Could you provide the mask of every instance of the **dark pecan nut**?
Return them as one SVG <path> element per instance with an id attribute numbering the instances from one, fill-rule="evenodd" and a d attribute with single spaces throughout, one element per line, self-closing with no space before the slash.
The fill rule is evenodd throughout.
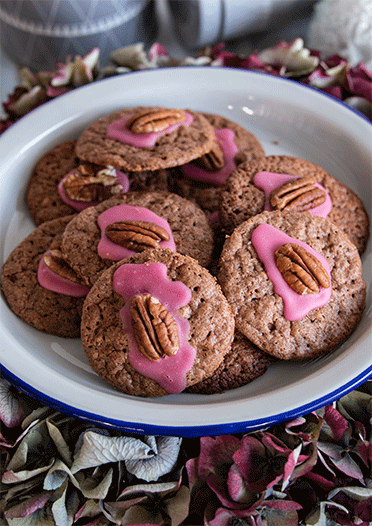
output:
<path id="1" fill-rule="evenodd" d="M 154 133 L 163 131 L 173 124 L 179 124 L 186 120 L 186 114 L 183 110 L 175 109 L 153 109 L 137 113 L 131 117 L 126 122 L 126 126 L 131 132 L 136 134 L 145 133 Z"/>
<path id="2" fill-rule="evenodd" d="M 326 192 L 321 188 L 314 186 L 317 180 L 312 176 L 306 177 L 299 177 L 288 182 L 273 190 L 270 195 L 270 204 L 274 210 L 285 210 L 303 212 L 309 210 L 318 206 L 325 202 L 326 198 Z"/>
<path id="3" fill-rule="evenodd" d="M 140 351 L 146 358 L 152 361 L 156 361 L 167 356 L 172 356 L 176 354 L 179 348 L 179 341 L 177 325 L 169 311 L 155 298 L 149 294 L 136 295 L 131 299 L 129 310 L 130 311 L 135 340 Z"/>
<path id="4" fill-rule="evenodd" d="M 320 292 L 320 287 L 327 288 L 330 286 L 330 279 L 328 274 L 321 262 L 312 254 L 303 247 L 294 243 L 286 243 L 277 249 L 275 253 L 275 261 L 278 268 L 284 279 L 291 288 L 298 294 L 313 294 Z"/>
<path id="5" fill-rule="evenodd" d="M 160 248 L 160 241 L 169 240 L 171 235 L 163 228 L 155 223 L 142 221 L 130 220 L 123 220 L 107 225 L 105 232 L 106 236 L 114 243 L 136 252 L 141 252 L 147 248 Z"/>

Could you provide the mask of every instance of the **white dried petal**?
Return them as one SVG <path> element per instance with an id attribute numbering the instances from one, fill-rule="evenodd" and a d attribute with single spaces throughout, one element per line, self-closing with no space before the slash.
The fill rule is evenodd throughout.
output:
<path id="1" fill-rule="evenodd" d="M 166 474 L 173 470 L 177 462 L 178 457 L 181 444 L 181 438 L 177 437 L 157 437 L 156 440 L 158 453 L 151 458 L 127 461 L 125 463 L 127 470 L 138 478 L 149 482 L 158 480 L 161 476 Z"/>
<path id="2" fill-rule="evenodd" d="M 297 76 L 309 74 L 319 65 L 319 58 L 315 56 L 310 56 L 310 50 L 303 47 L 305 42 L 300 38 L 296 38 L 289 46 L 277 46 L 263 50 L 258 55 L 259 59 L 266 64 L 270 64 L 276 66 L 281 66 L 281 73 L 285 76 Z"/>
<path id="3" fill-rule="evenodd" d="M 139 66 L 149 64 L 149 59 L 148 61 L 147 55 L 144 49 L 144 43 L 137 43 L 135 44 L 120 48 L 111 53 L 110 58 L 115 63 L 120 66 L 128 67 L 134 69 Z"/>
<path id="4" fill-rule="evenodd" d="M 83 436 L 83 442 L 81 447 L 76 453 L 73 464 L 71 468 L 72 473 L 76 473 L 82 469 L 98 466 L 110 462 L 117 462 L 122 460 L 139 459 L 149 458 L 155 454 L 150 447 L 142 441 L 138 439 L 126 436 L 112 437 L 103 436 L 93 431 L 87 431 Z"/>
<path id="5" fill-rule="evenodd" d="M 82 59 L 87 68 L 91 71 L 92 71 L 97 67 L 100 53 L 99 48 L 95 47 L 97 48 L 94 48 L 87 54 Z"/>

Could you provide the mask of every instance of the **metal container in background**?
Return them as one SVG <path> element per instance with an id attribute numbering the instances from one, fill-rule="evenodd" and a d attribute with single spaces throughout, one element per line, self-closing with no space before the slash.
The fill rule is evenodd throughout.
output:
<path id="1" fill-rule="evenodd" d="M 168 0 L 168 4 L 173 20 L 175 33 L 183 45 L 189 48 L 199 48 L 207 45 L 229 40 L 234 40 L 262 32 L 266 32 L 272 28 L 281 30 L 295 21 L 307 17 L 316 0 Z"/>
<path id="2" fill-rule="evenodd" d="M 22 66 L 27 66 L 36 71 L 44 69 L 53 69 L 57 61 L 65 61 L 67 56 L 84 55 L 97 46 L 100 50 L 100 65 L 106 64 L 111 52 L 121 47 L 139 42 L 149 45 L 155 40 L 157 28 L 154 0 L 0 0 L 0 42 L 3 49 L 10 57 Z"/>

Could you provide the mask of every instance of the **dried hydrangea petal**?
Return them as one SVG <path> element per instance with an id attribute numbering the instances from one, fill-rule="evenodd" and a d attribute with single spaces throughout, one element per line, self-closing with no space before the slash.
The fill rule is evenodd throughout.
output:
<path id="1" fill-rule="evenodd" d="M 125 463 L 127 470 L 138 478 L 148 482 L 152 481 L 156 481 L 162 476 L 172 471 L 175 467 L 179 454 L 181 443 L 181 439 L 178 437 L 156 437 L 157 449 L 157 453 L 150 458 L 126 461 Z"/>

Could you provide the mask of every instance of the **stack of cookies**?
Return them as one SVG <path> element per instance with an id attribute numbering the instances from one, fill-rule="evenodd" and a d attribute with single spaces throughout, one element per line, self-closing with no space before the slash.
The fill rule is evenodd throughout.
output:
<path id="1" fill-rule="evenodd" d="M 369 236 L 369 219 L 360 198 L 322 168 L 306 160 L 285 156 L 267 156 L 257 138 L 249 131 L 222 116 L 181 109 L 144 106 L 117 111 L 94 122 L 76 138 L 57 145 L 36 163 L 24 199 L 36 229 L 12 251 L 2 268 L 1 287 L 10 309 L 25 322 L 42 332 L 66 338 L 79 338 L 91 367 L 106 382 L 128 395 L 154 397 L 183 392 L 214 394 L 245 385 L 265 373 L 271 364 L 279 360 L 305 360 L 329 353 L 347 339 L 361 319 L 366 304 L 361 258 Z"/>

